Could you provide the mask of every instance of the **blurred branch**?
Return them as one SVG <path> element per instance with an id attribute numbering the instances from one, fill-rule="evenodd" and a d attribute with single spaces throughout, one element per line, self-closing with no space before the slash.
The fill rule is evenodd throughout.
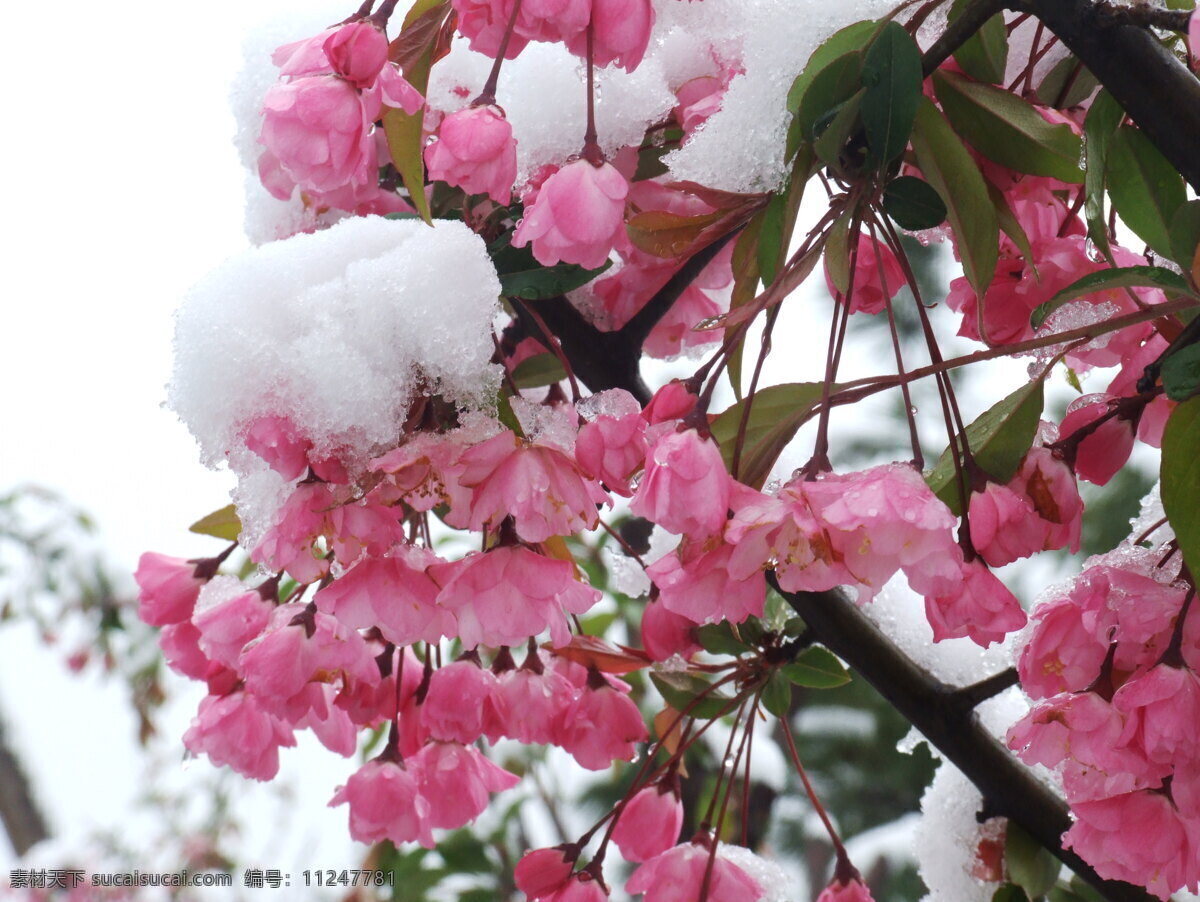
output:
<path id="1" fill-rule="evenodd" d="M 4 724 L 0 721 L 0 819 L 17 855 L 21 856 L 32 847 L 49 836 L 49 831 L 40 809 L 34 800 L 32 790 L 21 766 L 9 744 Z"/>

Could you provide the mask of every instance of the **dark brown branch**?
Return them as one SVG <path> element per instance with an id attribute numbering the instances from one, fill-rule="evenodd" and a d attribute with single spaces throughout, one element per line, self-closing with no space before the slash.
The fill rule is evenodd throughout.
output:
<path id="1" fill-rule="evenodd" d="M 32 847 L 50 835 L 42 814 L 35 801 L 27 778 L 7 740 L 3 723 L 0 723 L 0 819 L 17 855 L 21 856 Z"/>
<path id="2" fill-rule="evenodd" d="M 1146 902 L 1152 898 L 1144 890 L 1123 882 L 1102 880 L 1080 857 L 1062 846 L 1061 837 L 1071 824 L 1066 804 L 984 729 L 960 691 L 939 681 L 915 663 L 870 621 L 842 591 L 835 590 L 821 593 L 781 593 L 822 643 L 846 662 L 904 716 L 982 792 L 985 812 L 1015 821 L 1110 902 Z"/>
<path id="3" fill-rule="evenodd" d="M 1051 29 L 1105 87 L 1166 158 L 1196 191 L 1200 191 L 1200 86 L 1200 81 L 1148 30 L 1112 13 L 1109 5 L 1088 0 L 1017 0 L 1008 4 L 1011 10 L 1031 13 Z"/>
<path id="4" fill-rule="evenodd" d="M 927 77 L 953 54 L 991 18 L 1004 10 L 1007 0 L 980 0 L 965 7 L 961 12 L 947 27 L 943 33 L 925 53 L 923 57 L 923 73 Z"/>

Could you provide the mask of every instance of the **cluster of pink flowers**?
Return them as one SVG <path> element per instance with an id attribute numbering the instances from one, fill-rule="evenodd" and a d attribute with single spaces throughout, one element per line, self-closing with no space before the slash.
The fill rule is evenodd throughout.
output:
<path id="1" fill-rule="evenodd" d="M 1200 627 L 1192 609 L 1195 588 L 1180 578 L 1178 555 L 1169 556 L 1164 550 L 1125 546 L 1094 560 L 1067 588 L 1054 592 L 1040 604 L 1018 662 L 1023 687 L 1039 703 L 1009 731 L 1009 744 L 1026 761 L 1058 770 L 1076 821 L 1064 839 L 1104 877 L 1142 884 L 1163 899 L 1184 886 L 1195 889 L 1200 877 L 1200 772 L 1194 723 L 1200 715 Z"/>
<path id="2" fill-rule="evenodd" d="M 424 101 L 388 59 L 388 43 L 381 27 L 369 20 L 351 21 L 304 40 L 278 48 L 273 57 L 283 80 L 269 89 L 264 100 L 261 142 L 266 148 L 258 162 L 263 183 L 274 196 L 287 200 L 298 186 L 311 204 L 361 212 L 385 213 L 408 208 L 396 195 L 379 188 L 378 122 L 385 104 L 414 114 Z"/>

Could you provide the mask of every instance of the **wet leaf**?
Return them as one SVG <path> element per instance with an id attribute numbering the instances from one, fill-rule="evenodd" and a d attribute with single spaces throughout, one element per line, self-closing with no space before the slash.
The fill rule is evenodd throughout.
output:
<path id="1" fill-rule="evenodd" d="M 234 504 L 230 504 L 220 509 L 212 512 L 198 520 L 189 527 L 190 532 L 222 539 L 228 541 L 236 541 L 242 532 L 242 526 Z"/>
<path id="2" fill-rule="evenodd" d="M 1160 476 L 1163 508 L 1173 529 L 1185 562 L 1192 573 L 1200 573 L 1200 506 L 1196 503 L 1200 495 L 1200 456 L 1196 453 L 1200 445 L 1200 397 L 1192 397 L 1178 405 L 1170 415 L 1163 436 Z"/>
<path id="3" fill-rule="evenodd" d="M 817 645 L 804 650 L 794 661 L 781 667 L 781 673 L 792 683 L 799 686 L 818 689 L 832 689 L 849 683 L 852 677 L 837 657 L 827 650 Z"/>

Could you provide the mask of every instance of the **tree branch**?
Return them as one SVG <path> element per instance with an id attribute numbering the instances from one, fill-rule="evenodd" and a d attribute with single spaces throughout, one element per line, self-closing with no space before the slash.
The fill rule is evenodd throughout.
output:
<path id="1" fill-rule="evenodd" d="M 817 593 L 780 591 L 773 574 L 767 575 L 771 583 L 795 609 L 820 642 L 844 660 L 903 715 L 982 792 L 985 810 L 991 815 L 1004 816 L 1017 823 L 1110 902 L 1144 902 L 1153 898 L 1139 888 L 1123 882 L 1102 880 L 1076 853 L 1062 847 L 1061 836 L 1072 825 L 1066 804 L 983 728 L 971 707 L 963 703 L 962 691 L 941 682 L 916 664 L 870 621 L 841 590 Z"/>
<path id="2" fill-rule="evenodd" d="M 1083 0 L 1009 0 L 1008 9 L 1034 14 L 1078 57 L 1195 190 L 1200 191 L 1200 82 L 1151 32 L 1126 18 L 1113 15 L 1107 4 Z"/>
<path id="3" fill-rule="evenodd" d="M 0 819 L 17 855 L 21 856 L 32 847 L 49 836 L 49 831 L 41 812 L 34 800 L 28 780 L 8 742 L 3 724 L 0 722 Z"/>

